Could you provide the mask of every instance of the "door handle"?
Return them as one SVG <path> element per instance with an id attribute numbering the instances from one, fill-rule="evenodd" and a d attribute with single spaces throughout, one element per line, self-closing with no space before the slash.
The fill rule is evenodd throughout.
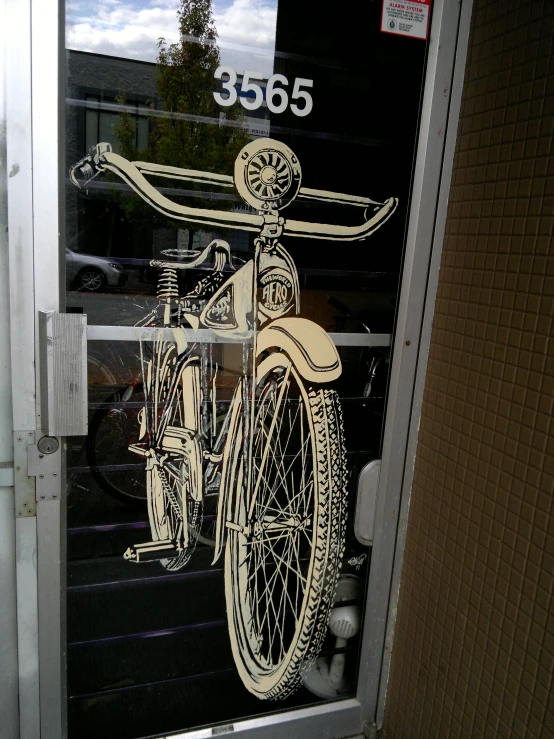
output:
<path id="1" fill-rule="evenodd" d="M 361 471 L 358 480 L 357 498 L 354 525 L 354 531 L 356 538 L 362 545 L 369 546 L 373 545 L 374 533 L 375 512 L 381 460 L 375 459 L 365 465 Z"/>
<path id="2" fill-rule="evenodd" d="M 88 426 L 87 385 L 87 316 L 82 314 L 50 312 L 39 311 L 39 347 L 41 418 L 40 426 L 43 432 L 49 436 L 81 436 L 87 434 Z"/>

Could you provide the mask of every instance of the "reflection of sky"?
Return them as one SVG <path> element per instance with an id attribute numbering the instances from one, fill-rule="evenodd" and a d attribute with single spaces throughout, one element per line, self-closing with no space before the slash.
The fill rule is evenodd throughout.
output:
<path id="1" fill-rule="evenodd" d="M 163 36 L 168 42 L 177 41 L 177 11 L 181 5 L 178 0 L 68 0 L 66 7 L 67 28 L 66 33 L 67 48 L 155 62 L 157 51 L 157 40 Z M 212 7 L 218 32 L 222 63 L 230 65 L 241 73 L 245 68 L 262 72 L 268 77 L 272 72 L 277 6 L 277 0 L 212 0 Z"/>

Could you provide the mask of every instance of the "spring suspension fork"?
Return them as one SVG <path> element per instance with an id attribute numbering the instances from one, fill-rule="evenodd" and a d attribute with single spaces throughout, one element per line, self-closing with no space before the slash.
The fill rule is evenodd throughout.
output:
<path id="1" fill-rule="evenodd" d="M 158 279 L 157 290 L 157 296 L 160 302 L 165 304 L 163 321 L 165 326 L 169 326 L 171 322 L 171 304 L 172 300 L 179 301 L 179 293 L 177 275 L 177 270 L 169 267 L 164 267 L 162 273 Z"/>

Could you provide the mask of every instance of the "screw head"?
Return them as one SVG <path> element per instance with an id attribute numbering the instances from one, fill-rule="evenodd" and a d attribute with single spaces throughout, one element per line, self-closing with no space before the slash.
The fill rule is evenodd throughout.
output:
<path id="1" fill-rule="evenodd" d="M 44 494 L 43 496 L 42 494 L 40 497 L 41 500 L 44 500 L 45 498 Z"/>
<path id="2" fill-rule="evenodd" d="M 42 475 L 41 473 L 39 476 L 40 479 L 43 479 L 44 477 L 43 473 Z"/>

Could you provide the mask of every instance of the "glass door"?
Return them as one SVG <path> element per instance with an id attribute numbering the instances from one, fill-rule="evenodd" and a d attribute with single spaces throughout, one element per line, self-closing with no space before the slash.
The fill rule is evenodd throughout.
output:
<path id="1" fill-rule="evenodd" d="M 288 711 L 296 717 L 319 717 L 322 733 L 361 730 L 357 678 L 367 656 L 368 586 L 372 565 L 372 535 L 360 533 L 356 511 L 361 479 L 381 457 L 395 322 L 397 316 L 428 42 L 429 4 L 401 13 L 399 3 L 358 2 L 343 11 L 316 3 L 187 0 L 161 3 L 120 0 L 108 3 L 71 3 L 66 6 L 65 209 L 66 311 L 88 317 L 88 436 L 67 439 L 67 716 L 69 737 L 139 738 L 202 729 L 215 734 L 278 723 Z M 341 710 L 356 710 L 355 720 L 333 723 Z"/>

